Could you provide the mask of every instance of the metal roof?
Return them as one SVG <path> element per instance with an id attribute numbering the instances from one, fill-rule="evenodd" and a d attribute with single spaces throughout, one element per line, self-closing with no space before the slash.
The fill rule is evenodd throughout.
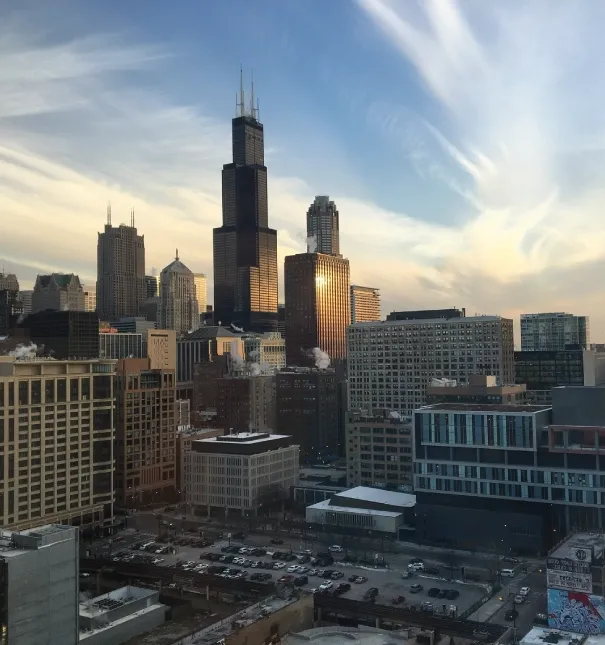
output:
<path id="1" fill-rule="evenodd" d="M 325 500 L 307 507 L 313 509 L 335 512 L 341 512 L 359 515 L 368 515 L 386 517 L 400 517 L 402 513 L 400 512 L 389 511 L 360 508 L 341 506 L 332 504 L 331 501 L 338 499 L 338 495 L 336 495 L 330 500 Z"/>
<path id="2" fill-rule="evenodd" d="M 355 499 L 361 501 L 379 503 L 392 506 L 401 507 L 413 507 L 416 503 L 416 495 L 405 493 L 361 486 L 359 486 L 345 491 L 334 496 L 332 499 L 336 505 L 339 498 Z"/>

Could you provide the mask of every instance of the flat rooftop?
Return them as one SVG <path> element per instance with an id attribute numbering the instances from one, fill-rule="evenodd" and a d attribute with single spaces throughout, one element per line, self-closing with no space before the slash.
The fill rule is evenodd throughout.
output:
<path id="1" fill-rule="evenodd" d="M 549 557 L 556 558 L 578 560 L 577 551 L 581 549 L 589 550 L 595 559 L 599 559 L 602 555 L 605 548 L 605 535 L 596 533 L 577 533 L 567 538 L 549 553 Z"/>
<path id="2" fill-rule="evenodd" d="M 225 435 L 199 440 L 202 443 L 235 443 L 240 444 L 245 443 L 249 444 L 260 443 L 280 439 L 285 439 L 290 437 L 287 435 L 283 435 L 264 433 L 258 433 L 245 432 L 241 433 L 236 433 L 228 435 Z"/>
<path id="3" fill-rule="evenodd" d="M 330 500 L 325 500 L 316 504 L 306 507 L 319 510 L 347 512 L 345 513 L 352 514 L 368 516 L 368 515 L 395 518 L 402 516 L 402 512 L 376 510 L 372 510 L 345 506 L 340 506 L 330 503 Z M 339 496 L 335 496 L 331 499 L 334 500 Z"/>
<path id="4" fill-rule="evenodd" d="M 446 411 L 455 412 L 491 412 L 510 413 L 532 413 L 552 409 L 552 405 L 533 405 L 511 404 L 486 404 L 464 403 L 436 403 L 421 407 L 416 412 Z"/>
<path id="5" fill-rule="evenodd" d="M 416 496 L 412 494 L 362 486 L 360 486 L 341 492 L 333 498 L 337 503 L 338 498 L 343 498 L 382 504 L 399 507 L 414 507 L 416 503 Z"/>
<path id="6" fill-rule="evenodd" d="M 101 614 L 105 614 L 134 601 L 143 598 L 152 598 L 158 593 L 155 589 L 150 589 L 128 585 L 114 590 L 100 596 L 94 597 L 79 604 L 79 616 L 89 618 L 98 618 Z"/>
<path id="7" fill-rule="evenodd" d="M 587 635 L 553 629 L 546 627 L 533 627 L 520 641 L 521 645 L 579 645 L 585 642 L 588 637 Z M 601 635 L 589 637 L 594 639 L 594 645 L 605 645 L 605 636 Z"/>
<path id="8" fill-rule="evenodd" d="M 465 324 L 479 322 L 498 322 L 504 320 L 510 320 L 500 316 L 492 315 L 487 315 L 483 316 L 457 316 L 437 318 L 412 318 L 401 320 L 392 320 L 363 322 L 359 322 L 349 325 L 349 329 L 388 326 L 406 326 L 436 324 Z"/>

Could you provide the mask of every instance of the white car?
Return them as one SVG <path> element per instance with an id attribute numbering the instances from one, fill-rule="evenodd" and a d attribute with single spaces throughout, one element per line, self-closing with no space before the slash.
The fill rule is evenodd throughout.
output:
<path id="1" fill-rule="evenodd" d="M 514 603 L 517 604 L 522 604 L 525 600 L 525 596 L 521 595 L 522 594 L 517 594 L 514 599 Z"/>
<path id="2" fill-rule="evenodd" d="M 298 571 L 298 566 L 294 565 L 292 565 L 287 568 L 287 572 L 290 573 L 294 573 Z"/>
<path id="3" fill-rule="evenodd" d="M 424 564 L 422 563 L 417 562 L 413 562 L 408 564 L 408 570 L 413 572 L 424 571 Z"/>
<path id="4" fill-rule="evenodd" d="M 279 561 L 273 564 L 274 569 L 282 569 L 287 565 L 283 562 L 279 562 Z"/>
<path id="5" fill-rule="evenodd" d="M 522 587 L 519 591 L 519 595 L 526 597 L 529 595 L 530 591 L 530 587 Z"/>
<path id="6" fill-rule="evenodd" d="M 325 581 L 320 585 L 319 589 L 323 591 L 325 590 L 329 590 L 333 586 L 333 582 L 331 581 Z"/>
<path id="7" fill-rule="evenodd" d="M 239 557 L 233 559 L 233 563 L 236 564 L 241 565 L 244 561 L 245 563 L 245 558 Z"/>
<path id="8" fill-rule="evenodd" d="M 344 551 L 345 550 L 341 547 L 343 546 L 336 545 L 332 545 L 327 549 L 331 552 L 340 553 Z"/>
<path id="9" fill-rule="evenodd" d="M 153 558 L 152 563 L 154 564 L 158 564 L 164 561 L 164 558 L 159 558 L 155 557 L 157 558 Z"/>
<path id="10" fill-rule="evenodd" d="M 249 551 L 249 549 L 245 547 L 243 547 L 239 549 L 238 553 L 243 554 L 247 554 Z"/>

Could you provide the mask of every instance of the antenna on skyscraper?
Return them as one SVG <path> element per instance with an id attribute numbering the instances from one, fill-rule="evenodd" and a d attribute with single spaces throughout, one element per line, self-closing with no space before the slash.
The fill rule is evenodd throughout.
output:
<path id="1" fill-rule="evenodd" d="M 251 76 L 251 89 L 250 110 L 250 114 L 252 118 L 256 119 L 255 113 L 254 96 L 254 84 L 253 71 L 252 69 Z"/>
<path id="2" fill-rule="evenodd" d="M 107 224 L 111 226 L 111 204 L 108 200 L 107 211 Z"/>
<path id="3" fill-rule="evenodd" d="M 134 212 L 134 208 L 135 207 L 131 208 L 131 225 L 134 229 L 135 225 L 135 219 Z"/>
<path id="4" fill-rule="evenodd" d="M 244 66 L 240 65 L 240 101 L 238 105 L 240 112 L 239 116 L 245 116 L 245 97 L 243 85 L 243 67 Z"/>

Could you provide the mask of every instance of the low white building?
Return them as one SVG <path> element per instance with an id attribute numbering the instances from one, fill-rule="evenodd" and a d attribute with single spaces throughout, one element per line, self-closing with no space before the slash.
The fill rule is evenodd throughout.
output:
<path id="1" fill-rule="evenodd" d="M 168 607 L 159 602 L 159 591 L 131 586 L 126 586 L 93 598 L 81 603 L 79 609 L 80 631 L 79 643 L 86 645 L 119 645 L 137 636 L 152 630 L 165 622 Z"/>
<path id="2" fill-rule="evenodd" d="M 184 458 L 189 461 L 184 469 L 187 479 L 185 485 L 187 502 L 193 506 L 203 508 L 210 514 L 212 508 L 239 511 L 243 514 L 255 514 L 260 506 L 288 498 L 291 486 L 298 484 L 299 466 L 299 446 L 294 444 L 291 436 L 263 433 L 252 433 L 248 432 L 192 441 L 190 452 Z"/>

